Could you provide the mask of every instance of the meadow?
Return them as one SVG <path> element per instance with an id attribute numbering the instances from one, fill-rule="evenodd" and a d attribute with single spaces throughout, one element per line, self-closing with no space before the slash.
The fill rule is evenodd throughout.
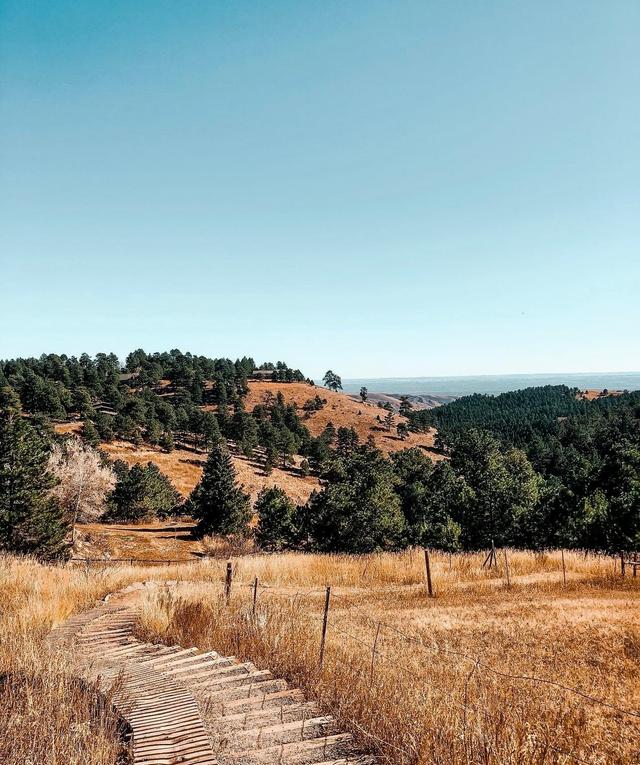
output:
<path id="1" fill-rule="evenodd" d="M 406 765 L 552 763 L 629 764 L 637 761 L 640 745 L 640 691 L 637 680 L 640 658 L 639 578 L 622 578 L 615 558 L 566 551 L 563 577 L 561 553 L 508 552 L 509 584 L 502 554 L 495 569 L 482 568 L 483 555 L 430 554 L 435 598 L 427 595 L 422 550 L 361 556 L 286 554 L 242 556 L 232 561 L 233 578 L 228 599 L 224 590 L 226 560 L 212 559 L 176 566 L 44 566 L 28 559 L 0 559 L 0 704 L 9 712 L 0 718 L 0 761 L 12 765 L 20 763 L 109 765 L 127 760 L 117 720 L 99 688 L 83 686 L 74 679 L 73 657 L 52 653 L 45 639 L 51 627 L 110 592 L 140 580 L 178 581 L 150 592 L 143 604 L 138 630 L 143 639 L 206 648 L 252 661 L 300 687 L 356 737 L 363 750 L 376 752 L 384 762 Z M 320 654 L 327 584 L 331 586 L 323 661 Z"/>
<path id="2" fill-rule="evenodd" d="M 229 602 L 223 593 L 223 564 L 199 570 L 202 582 L 191 581 L 148 597 L 138 631 L 147 639 L 199 646 L 246 658 L 287 678 L 339 718 L 341 726 L 355 735 L 364 749 L 373 750 L 389 763 L 590 763 L 635 763 L 640 747 L 640 689 L 636 680 L 640 661 L 640 629 L 637 579 L 621 578 L 612 557 L 565 553 L 565 576 L 562 571 L 561 553 L 541 554 L 509 551 L 509 586 L 502 557 L 496 569 L 482 569 L 483 555 L 431 555 L 434 598 L 427 597 L 421 550 L 361 557 L 289 554 L 244 557 L 235 562 Z M 331 587 L 324 657 L 320 666 L 320 649 L 327 584 Z"/>

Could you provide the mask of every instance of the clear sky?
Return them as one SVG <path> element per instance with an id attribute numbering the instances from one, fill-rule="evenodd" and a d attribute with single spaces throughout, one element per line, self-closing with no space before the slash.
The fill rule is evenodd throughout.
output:
<path id="1" fill-rule="evenodd" d="M 0 0 L 0 358 L 54 352 L 161 350 L 177 347 L 198 353 L 286 360 L 313 376 L 332 368 L 346 377 L 639 369 L 640 361 L 640 4 L 637 0 L 464 1 L 460 0 L 282 0 Z"/>

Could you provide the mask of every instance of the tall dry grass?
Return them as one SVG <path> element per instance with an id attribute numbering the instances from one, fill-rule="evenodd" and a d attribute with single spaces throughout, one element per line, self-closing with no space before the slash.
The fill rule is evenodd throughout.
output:
<path id="1" fill-rule="evenodd" d="M 449 763 L 501 765 L 586 762 L 590 765 L 627 765 L 637 761 L 640 750 L 640 722 L 638 580 L 616 578 L 612 558 L 565 553 L 567 584 L 563 580 L 560 552 L 541 555 L 509 551 L 510 588 L 501 558 L 497 570 L 484 570 L 478 555 L 432 555 L 432 569 L 437 598 L 427 599 L 424 588 L 424 557 L 415 552 L 356 557 L 289 554 L 238 559 L 229 605 L 222 596 L 222 564 L 193 571 L 190 583 L 148 597 L 139 628 L 145 638 L 198 646 L 249 659 L 300 686 L 356 736 L 363 748 L 375 751 L 390 763 L 430 765 Z M 325 583 L 333 586 L 324 665 L 319 667 L 319 648 Z M 261 586 L 254 616 L 251 583 L 257 575 Z"/>
<path id="2" fill-rule="evenodd" d="M 78 680 L 72 657 L 51 649 L 46 639 L 52 627 L 62 622 L 73 613 L 89 607 L 106 594 L 137 580 L 179 574 L 176 569 L 165 570 L 116 567 L 90 569 L 43 565 L 25 558 L 0 557 L 0 764 L 8 765 L 113 765 L 128 760 L 121 724 L 111 709 L 109 694 L 105 695 L 98 686 L 84 684 Z"/>

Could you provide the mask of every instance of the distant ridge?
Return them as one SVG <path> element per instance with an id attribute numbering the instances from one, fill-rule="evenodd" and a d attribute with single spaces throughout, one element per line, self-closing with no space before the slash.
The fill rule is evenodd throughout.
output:
<path id="1" fill-rule="evenodd" d="M 343 379 L 343 388 L 346 393 L 357 394 L 362 386 L 368 387 L 369 394 L 375 393 L 386 394 L 395 397 L 402 395 L 421 396 L 426 398 L 449 397 L 454 398 L 475 393 L 488 394 L 497 394 L 529 387 L 548 385 L 565 385 L 583 390 L 590 389 L 640 390 L 640 372 L 568 373 L 495 375 L 383 378 L 357 378 Z"/>

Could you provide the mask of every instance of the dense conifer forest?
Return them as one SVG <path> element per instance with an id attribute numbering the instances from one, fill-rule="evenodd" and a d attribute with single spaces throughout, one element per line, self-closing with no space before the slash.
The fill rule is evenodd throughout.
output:
<path id="1" fill-rule="evenodd" d="M 544 386 L 495 396 L 473 395 L 429 411 L 407 412 L 411 429 L 437 428 L 442 460 L 434 463 L 421 448 L 402 449 L 385 458 L 371 440 L 362 444 L 354 430 L 328 425 L 318 437 L 311 436 L 295 405 L 286 403 L 281 393 L 269 395 L 251 411 L 244 409 L 249 380 L 254 376 L 281 382 L 306 381 L 303 374 L 282 362 L 262 364 L 258 369 L 253 359 L 213 359 L 176 351 L 148 354 L 138 349 L 121 364 L 114 354 L 74 357 L 52 355 L 0 362 L 0 387 L 3 391 L 0 419 L 0 548 L 52 557 L 68 555 L 70 530 L 77 518 L 64 511 L 64 492 L 52 490 L 67 474 L 59 464 L 83 458 L 103 471 L 104 520 L 133 520 L 187 513 L 199 521 L 196 533 L 247 536 L 252 513 L 257 514 L 256 542 L 266 550 L 295 549 L 360 552 L 422 544 L 449 550 L 483 548 L 494 544 L 536 548 L 561 546 L 615 551 L 640 547 L 640 392 L 583 401 L 575 390 L 562 386 Z M 170 451 L 178 445 L 209 454 L 201 482 L 185 503 L 154 464 L 130 469 L 94 449 L 115 438 Z M 305 505 L 296 506 L 278 489 L 262 492 L 253 510 L 236 478 L 228 449 L 259 460 L 266 475 L 276 467 L 292 469 L 295 454 L 302 457 L 299 474 L 315 473 L 321 485 Z M 84 447 L 71 449 L 64 446 L 67 437 L 55 434 L 52 422 L 81 421 Z M 309 380 L 310 396 L 300 413 L 324 403 Z M 58 478 L 51 473 L 50 450 L 58 449 Z"/>

